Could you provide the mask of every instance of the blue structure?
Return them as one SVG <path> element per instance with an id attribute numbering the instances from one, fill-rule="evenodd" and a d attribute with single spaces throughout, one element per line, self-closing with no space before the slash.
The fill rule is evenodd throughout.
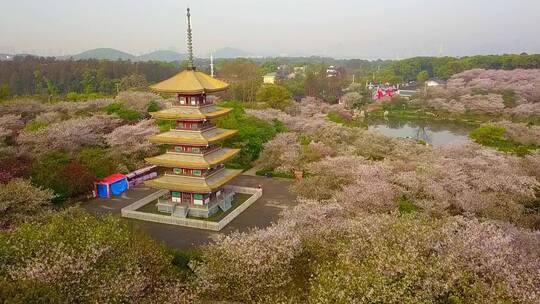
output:
<path id="1" fill-rule="evenodd" d="M 129 185 L 128 180 L 126 176 L 122 174 L 114 174 L 109 176 L 108 176 L 99 181 L 95 183 L 95 189 L 97 197 L 104 198 L 110 198 L 112 194 L 114 196 L 119 196 L 128 189 L 129 189 Z"/>

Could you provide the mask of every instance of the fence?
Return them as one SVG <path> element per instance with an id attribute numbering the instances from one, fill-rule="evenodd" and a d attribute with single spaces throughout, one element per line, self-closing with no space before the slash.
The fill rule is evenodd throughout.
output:
<path id="1" fill-rule="evenodd" d="M 121 213 L 122 217 L 160 223 L 161 223 L 208 230 L 219 231 L 250 206 L 258 199 L 262 196 L 262 189 L 244 187 L 234 186 L 225 186 L 225 189 L 231 190 L 237 193 L 250 194 L 253 195 L 218 222 L 194 219 L 174 217 L 170 215 L 165 215 L 136 211 L 138 209 L 162 196 L 168 192 L 167 190 L 161 190 L 134 203 L 121 209 Z"/>

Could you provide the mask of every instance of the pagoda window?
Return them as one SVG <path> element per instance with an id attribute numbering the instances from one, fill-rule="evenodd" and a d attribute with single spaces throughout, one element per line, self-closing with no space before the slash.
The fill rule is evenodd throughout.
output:
<path id="1" fill-rule="evenodd" d="M 198 147 L 192 147 L 192 152 L 195 153 L 201 153 L 201 149 Z"/>
<path id="2" fill-rule="evenodd" d="M 197 103 L 196 98 L 192 97 L 190 97 L 190 101 L 191 105 L 196 105 Z"/>
<path id="3" fill-rule="evenodd" d="M 195 176 L 202 176 L 202 170 L 193 170 L 193 173 L 191 173 Z"/>
<path id="4" fill-rule="evenodd" d="M 181 203 L 181 193 L 179 192 L 171 192 L 171 198 L 172 202 L 179 203 Z"/>
<path id="5" fill-rule="evenodd" d="M 191 129 L 198 129 L 199 128 L 199 124 L 197 123 L 192 123 L 191 125 Z"/>
<path id="6" fill-rule="evenodd" d="M 200 205 L 200 206 L 204 205 L 203 196 L 202 194 L 193 194 L 193 201 L 194 205 Z"/>
<path id="7" fill-rule="evenodd" d="M 180 146 L 175 146 L 175 152 L 184 152 L 184 147 Z"/>
<path id="8" fill-rule="evenodd" d="M 179 174 L 177 175 L 183 174 L 183 170 L 180 168 L 174 168 L 173 171 L 174 174 Z"/>
<path id="9" fill-rule="evenodd" d="M 179 101 L 181 105 L 185 105 L 186 103 L 187 102 L 185 97 L 181 96 L 179 97 Z"/>

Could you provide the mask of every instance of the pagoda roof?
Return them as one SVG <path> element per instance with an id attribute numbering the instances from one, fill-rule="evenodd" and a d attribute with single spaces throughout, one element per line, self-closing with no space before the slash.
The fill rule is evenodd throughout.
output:
<path id="1" fill-rule="evenodd" d="M 228 89 L 229 84 L 214 78 L 202 72 L 193 69 L 187 69 L 170 78 L 149 87 L 154 91 L 165 93 L 196 94 L 209 93 L 222 91 Z"/>
<path id="2" fill-rule="evenodd" d="M 148 138 L 150 142 L 158 144 L 180 144 L 207 145 L 217 143 L 236 134 L 238 130 L 231 130 L 216 128 L 213 128 L 201 131 L 174 129 L 167 132 L 162 133 L 152 136 Z"/>
<path id="3" fill-rule="evenodd" d="M 219 107 L 215 105 L 211 105 L 207 106 L 176 106 L 155 112 L 150 112 L 151 116 L 155 119 L 169 120 L 186 119 L 210 119 L 220 117 L 230 112 L 233 109 Z"/>
<path id="4" fill-rule="evenodd" d="M 226 169 L 222 169 L 207 177 L 198 177 L 166 174 L 154 179 L 145 181 L 145 185 L 149 187 L 174 191 L 197 193 L 210 193 L 218 190 L 224 186 L 227 183 L 237 176 L 241 174 L 242 170 Z"/>
<path id="5" fill-rule="evenodd" d="M 224 162 L 238 154 L 240 150 L 238 149 L 234 149 L 222 148 L 206 154 L 181 153 L 175 152 L 170 152 L 154 157 L 146 158 L 147 162 L 154 165 L 167 167 L 197 169 L 208 169 Z"/>

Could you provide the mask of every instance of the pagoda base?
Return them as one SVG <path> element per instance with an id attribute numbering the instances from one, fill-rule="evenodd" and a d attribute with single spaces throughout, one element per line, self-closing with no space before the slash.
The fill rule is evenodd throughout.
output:
<path id="1" fill-rule="evenodd" d="M 171 198 L 166 198 L 162 197 L 158 199 L 158 203 L 156 205 L 158 212 L 169 214 L 174 217 L 186 218 L 187 217 L 204 218 L 208 218 L 220 211 L 225 212 L 231 208 L 235 193 L 232 191 L 223 191 L 221 195 L 217 198 L 212 200 L 203 206 L 186 203 L 181 203 L 173 202 Z"/>

